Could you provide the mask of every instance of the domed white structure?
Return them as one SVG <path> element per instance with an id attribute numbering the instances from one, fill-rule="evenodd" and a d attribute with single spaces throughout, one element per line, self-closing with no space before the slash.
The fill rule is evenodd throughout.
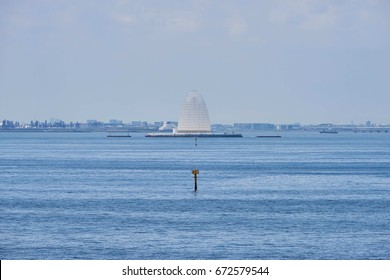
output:
<path id="1" fill-rule="evenodd" d="M 173 133 L 149 133 L 144 136 L 146 137 L 242 137 L 242 134 L 228 133 L 211 133 L 211 126 L 208 112 L 206 104 L 201 95 L 195 91 L 191 91 L 187 96 L 183 105 L 179 118 L 178 127 L 173 129 Z"/>
<path id="2" fill-rule="evenodd" d="M 211 127 L 207 107 L 205 102 L 201 95 L 195 91 L 191 91 L 187 96 L 184 103 L 180 114 L 178 126 L 177 133 L 196 134 L 211 133 Z"/>
<path id="3" fill-rule="evenodd" d="M 174 123 L 164 121 L 162 126 L 158 128 L 160 129 L 157 130 L 162 131 L 171 131 L 176 130 L 176 128 L 175 124 L 172 124 Z"/>

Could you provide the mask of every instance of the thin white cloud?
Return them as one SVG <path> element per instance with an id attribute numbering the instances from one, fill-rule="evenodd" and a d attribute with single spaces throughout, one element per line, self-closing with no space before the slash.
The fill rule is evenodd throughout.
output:
<path id="1" fill-rule="evenodd" d="M 8 16 L 8 21 L 11 25 L 16 27 L 19 28 L 27 28 L 25 29 L 33 28 L 37 26 L 37 20 L 34 19 L 28 12 L 22 11 L 18 11 L 9 15 Z"/>
<path id="2" fill-rule="evenodd" d="M 193 14 L 186 12 L 174 11 L 169 12 L 160 14 L 160 18 L 158 19 L 157 20 L 162 22 L 165 29 L 169 31 L 189 32 L 193 32 L 198 31 L 201 25 L 199 20 Z"/>
<path id="3" fill-rule="evenodd" d="M 300 27 L 304 29 L 325 29 L 330 28 L 337 25 L 339 21 L 339 17 L 337 9 L 334 6 L 330 5 L 324 8 L 324 10 L 319 11 L 315 13 L 307 13 L 305 19 L 301 22 Z"/>
<path id="4" fill-rule="evenodd" d="M 295 1 L 284 1 L 278 2 L 270 12 L 270 20 L 275 23 L 284 25 L 286 24 L 300 28 L 307 29 L 321 29 L 334 26 L 338 21 L 337 4 L 331 3 L 330 1 L 308 0 L 297 0 Z"/>
<path id="5" fill-rule="evenodd" d="M 229 34 L 233 36 L 240 36 L 246 34 L 248 31 L 248 26 L 247 24 L 242 17 L 236 17 L 228 21 L 228 24 Z"/>
<path id="6" fill-rule="evenodd" d="M 116 12 L 112 12 L 112 18 L 116 21 L 122 24 L 128 25 L 132 25 L 136 23 L 137 22 L 137 18 L 134 16 L 133 15 Z"/>
<path id="7" fill-rule="evenodd" d="M 389 1 L 379 0 L 363 0 L 358 2 L 351 0 L 340 1 L 320 0 L 282 0 L 275 3 L 269 14 L 269 18 L 271 22 L 281 25 L 286 25 L 306 29 L 320 29 L 352 27 L 359 28 L 363 25 L 367 24 L 386 25 L 390 26 L 390 17 L 388 16 L 390 12 L 390 5 Z"/>
<path id="8" fill-rule="evenodd" d="M 127 25 L 132 25 L 136 23 L 140 26 L 153 29 L 159 32 L 193 32 L 198 31 L 201 25 L 201 21 L 196 12 L 192 10 L 190 6 L 185 9 L 173 9 L 169 6 L 165 5 L 147 5 L 141 2 L 129 2 L 121 0 L 123 1 L 118 2 L 112 13 L 112 18 L 117 22 Z"/>

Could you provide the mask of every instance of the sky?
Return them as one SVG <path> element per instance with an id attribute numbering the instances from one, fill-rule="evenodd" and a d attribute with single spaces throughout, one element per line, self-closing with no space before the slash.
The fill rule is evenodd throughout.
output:
<path id="1" fill-rule="evenodd" d="M 109 120 L 177 121 L 186 96 L 192 90 L 196 90 L 204 97 L 212 123 L 258 122 L 314 124 L 328 122 L 337 124 L 364 123 L 368 120 L 377 124 L 390 124 L 390 9 L 390 0 L 271 0 L 267 1 L 247 0 L 236 1 L 186 0 L 155 1 L 147 0 L 0 0 L 0 118 L 21 121 L 59 119 L 66 121 Z"/>

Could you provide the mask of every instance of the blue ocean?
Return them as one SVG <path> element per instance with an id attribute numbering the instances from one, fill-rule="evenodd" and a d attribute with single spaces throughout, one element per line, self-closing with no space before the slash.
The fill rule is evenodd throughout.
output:
<path id="1" fill-rule="evenodd" d="M 321 134 L 317 132 L 284 132 L 281 138 L 259 138 L 244 134 L 244 138 L 198 138 L 196 147 L 193 138 L 145 138 L 143 134 L 133 133 L 131 138 L 108 138 L 105 133 L 8 133 L 0 133 L 0 259 L 230 259 L 390 259 L 390 133 L 355 133 Z M 195 165 L 198 170 L 198 191 L 194 192 L 194 180 L 191 172 Z"/>

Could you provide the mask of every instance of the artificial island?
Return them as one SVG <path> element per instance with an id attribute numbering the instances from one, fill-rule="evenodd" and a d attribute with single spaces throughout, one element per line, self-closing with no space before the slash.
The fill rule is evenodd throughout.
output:
<path id="1" fill-rule="evenodd" d="M 184 103 L 181 111 L 177 128 L 173 128 L 172 133 L 149 133 L 144 136 L 149 137 L 196 137 L 194 138 L 203 137 L 242 137 L 242 134 L 230 133 L 213 133 L 211 129 L 211 125 L 207 108 L 206 104 L 203 98 L 199 93 L 195 91 L 191 91 L 187 96 Z"/>

